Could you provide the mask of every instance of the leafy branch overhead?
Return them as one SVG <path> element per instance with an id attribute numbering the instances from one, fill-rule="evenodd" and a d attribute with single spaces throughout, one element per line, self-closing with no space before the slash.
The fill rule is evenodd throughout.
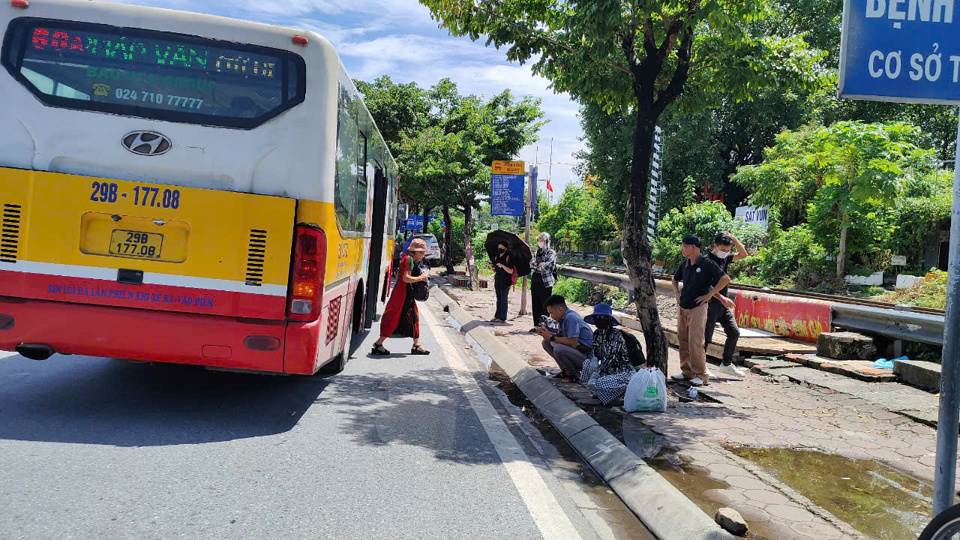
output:
<path id="1" fill-rule="evenodd" d="M 482 1 L 464 0 L 423 0 L 435 18 L 455 35 L 486 39 L 486 44 L 505 49 L 507 58 L 522 63 L 531 61 L 534 73 L 550 78 L 556 91 L 569 93 L 576 98 L 601 104 L 609 110 L 626 110 L 635 106 L 637 98 L 653 108 L 656 117 L 685 92 L 696 103 L 711 91 L 721 88 L 736 99 L 749 99 L 757 89 L 799 79 L 808 80 L 822 54 L 808 47 L 802 35 L 777 36 L 751 31 L 749 24 L 767 16 L 768 4 L 761 0 L 701 0 L 638 2 L 595 0 L 584 2 L 562 2 L 519 0 Z"/>

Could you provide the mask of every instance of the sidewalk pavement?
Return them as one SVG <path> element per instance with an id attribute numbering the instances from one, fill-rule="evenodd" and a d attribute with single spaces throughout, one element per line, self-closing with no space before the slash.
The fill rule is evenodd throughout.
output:
<path id="1" fill-rule="evenodd" d="M 620 413 L 628 418 L 636 418 L 665 438 L 665 444 L 692 465 L 708 470 L 710 478 L 728 484 L 724 488 L 705 491 L 706 505 L 730 506 L 745 516 L 758 538 L 834 539 L 864 537 L 858 531 L 751 462 L 735 455 L 737 447 L 811 449 L 848 458 L 882 462 L 919 480 L 918 498 L 925 482 L 932 485 L 936 444 L 936 430 L 885 407 L 885 395 L 899 396 L 891 401 L 901 410 L 917 390 L 897 383 L 867 383 L 784 362 L 764 369 L 765 374 L 749 373 L 743 381 L 718 378 L 702 390 L 714 403 L 675 403 L 663 414 L 628 415 L 620 406 L 605 410 L 602 414 Z M 548 374 L 560 371 L 540 347 L 540 338 L 527 332 L 532 326 L 532 317 L 526 316 L 489 328 L 532 366 Z M 487 320 L 494 311 L 493 292 L 443 288 L 447 293 L 481 320 Z M 583 389 L 550 379 L 585 408 L 604 409 L 584 400 Z M 679 372 L 678 350 L 670 348 L 668 374 Z M 519 293 L 511 294 L 510 314 L 516 314 L 519 307 Z M 590 312 L 586 306 L 570 306 L 582 314 Z M 842 478 L 823 478 L 816 481 L 840 482 Z"/>

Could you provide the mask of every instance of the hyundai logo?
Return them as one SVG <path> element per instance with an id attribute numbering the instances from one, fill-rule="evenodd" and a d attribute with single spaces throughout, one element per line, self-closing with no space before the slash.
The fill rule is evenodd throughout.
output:
<path id="1" fill-rule="evenodd" d="M 172 148 L 172 143 L 167 137 L 157 132 L 145 131 L 135 131 L 123 136 L 122 143 L 126 149 L 135 154 L 145 156 L 156 156 L 164 154 Z"/>

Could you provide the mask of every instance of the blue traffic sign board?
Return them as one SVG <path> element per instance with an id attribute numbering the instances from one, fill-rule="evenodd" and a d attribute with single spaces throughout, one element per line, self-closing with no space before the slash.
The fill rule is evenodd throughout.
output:
<path id="1" fill-rule="evenodd" d="M 524 174 L 491 174 L 491 193 L 490 197 L 491 215 L 510 216 L 518 217 L 524 215 Z"/>
<path id="2" fill-rule="evenodd" d="M 424 220 L 422 215 L 409 215 L 407 221 L 407 231 L 412 232 L 422 231 L 424 227 Z"/>
<path id="3" fill-rule="evenodd" d="M 840 97 L 881 101 L 944 104 L 960 104 L 960 13 L 955 5 L 955 0 L 845 0 L 842 31 L 839 90 Z"/>

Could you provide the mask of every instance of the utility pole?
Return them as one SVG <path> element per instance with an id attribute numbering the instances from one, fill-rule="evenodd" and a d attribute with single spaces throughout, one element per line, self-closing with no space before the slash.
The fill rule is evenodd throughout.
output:
<path id="1" fill-rule="evenodd" d="M 552 182 L 553 180 L 552 174 L 553 156 L 553 144 L 554 140 L 551 136 L 550 150 L 550 154 L 548 168 L 548 181 Z M 548 202 L 552 203 L 552 192 L 548 191 Z"/>
<path id="2" fill-rule="evenodd" d="M 524 241 L 529 247 L 530 233 L 530 225 L 533 205 L 536 198 L 537 180 L 535 175 L 536 165 L 530 171 L 528 175 L 529 181 L 527 189 L 527 195 L 525 198 L 525 220 Z M 519 315 L 524 316 L 528 314 L 527 309 L 527 290 L 528 276 L 523 276 L 521 286 L 521 303 Z"/>
<path id="3" fill-rule="evenodd" d="M 957 340 L 960 335 L 960 218 L 960 135 L 960 125 L 958 125 L 957 145 L 955 154 L 952 211 L 947 284 L 942 359 L 942 370 L 937 431 L 937 446 L 933 506 L 933 516 L 937 515 L 953 505 L 955 495 L 958 442 L 957 434 L 960 423 L 960 361 L 960 347 Z"/>

